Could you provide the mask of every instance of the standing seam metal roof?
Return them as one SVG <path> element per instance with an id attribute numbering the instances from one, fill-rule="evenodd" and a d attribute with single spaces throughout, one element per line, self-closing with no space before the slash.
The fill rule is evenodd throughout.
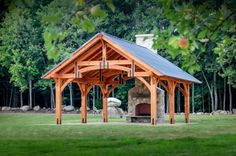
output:
<path id="1" fill-rule="evenodd" d="M 201 83 L 201 81 L 200 81 L 188 73 L 184 71 L 166 59 L 159 55 L 152 52 L 152 51 L 145 47 L 141 46 L 129 41 L 111 35 L 103 32 L 99 33 L 98 33 L 85 43 L 79 48 L 72 53 L 72 56 L 76 54 L 83 47 L 93 39 L 99 35 L 100 34 L 104 35 L 105 37 L 111 41 L 116 44 L 129 53 L 139 59 L 144 63 L 151 67 L 155 70 L 166 76 L 188 81 L 197 83 Z M 70 58 L 66 58 L 49 71 L 42 76 L 43 77 L 45 76 L 55 69 L 60 65 Z"/>
<path id="2" fill-rule="evenodd" d="M 189 81 L 197 83 L 201 83 L 201 81 L 200 81 L 188 73 L 184 71 L 166 59 L 159 55 L 154 53 L 150 50 L 147 48 L 125 40 L 109 34 L 103 32 L 100 34 L 102 34 L 108 39 L 114 43 L 118 45 L 126 51 L 130 53 L 132 55 L 139 59 L 144 63 L 148 65 L 157 71 L 164 75 L 171 77 Z"/>

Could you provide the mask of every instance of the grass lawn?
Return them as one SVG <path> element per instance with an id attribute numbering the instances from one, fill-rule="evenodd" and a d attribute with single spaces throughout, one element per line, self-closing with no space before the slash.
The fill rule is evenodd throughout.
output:
<path id="1" fill-rule="evenodd" d="M 54 114 L 16 114 L 0 113 L 0 156 L 14 156 L 27 155 L 31 156 L 44 155 L 57 155 L 55 156 L 66 155 L 101 155 L 103 156 L 110 155 L 114 156 L 119 155 L 159 155 L 163 156 L 168 155 L 177 155 L 181 156 L 188 155 L 203 155 L 208 156 L 212 155 L 216 156 L 223 155 L 225 156 L 236 155 L 236 115 L 226 116 L 190 116 L 191 123 L 186 125 L 183 121 L 184 116 L 176 116 L 177 124 L 173 125 L 151 126 L 147 124 L 134 125 L 125 123 L 125 119 L 110 119 L 108 124 L 100 123 L 102 116 L 88 116 L 88 125 L 80 125 L 80 115 L 63 115 L 63 125 L 54 125 Z"/>

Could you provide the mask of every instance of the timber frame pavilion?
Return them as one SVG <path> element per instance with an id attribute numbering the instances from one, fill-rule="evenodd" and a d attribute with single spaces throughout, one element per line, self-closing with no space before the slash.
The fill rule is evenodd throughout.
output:
<path id="1" fill-rule="evenodd" d="M 97 34 L 78 49 L 73 54 L 70 58 L 64 60 L 44 75 L 42 77 L 46 79 L 52 79 L 55 81 L 56 89 L 56 124 L 61 124 L 62 120 L 62 92 L 69 82 L 74 82 L 79 86 L 81 93 L 81 113 L 82 123 L 87 123 L 87 114 L 86 97 L 91 88 L 95 85 L 99 86 L 103 95 L 103 110 L 102 114 L 103 122 L 108 122 L 107 99 L 112 90 L 119 85 L 130 79 L 135 78 L 143 82 L 150 92 L 151 116 L 151 124 L 154 125 L 158 122 L 156 117 L 157 111 L 157 84 L 161 85 L 169 95 L 169 121 L 171 124 L 175 123 L 174 115 L 175 111 L 175 90 L 176 88 L 180 90 L 184 97 L 185 122 L 189 123 L 190 103 L 190 84 L 193 83 L 202 83 L 201 82 L 189 74 L 185 72 L 170 62 L 159 55 L 154 53 L 146 48 L 103 32 Z"/>

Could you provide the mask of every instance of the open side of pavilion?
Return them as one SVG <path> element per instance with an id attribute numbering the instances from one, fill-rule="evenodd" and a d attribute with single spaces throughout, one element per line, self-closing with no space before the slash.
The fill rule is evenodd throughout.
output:
<path id="1" fill-rule="evenodd" d="M 82 123 L 87 123 L 86 99 L 88 93 L 94 85 L 98 85 L 101 89 L 103 96 L 103 122 L 108 122 L 107 99 L 112 90 L 129 79 L 135 78 L 143 82 L 150 92 L 151 114 L 151 124 L 155 125 L 157 122 L 156 113 L 157 115 L 157 85 L 159 84 L 166 90 L 169 95 L 169 120 L 171 124 L 175 123 L 174 115 L 175 105 L 175 89 L 179 89 L 184 97 L 185 122 L 189 123 L 190 97 L 190 84 L 193 83 L 202 83 L 201 82 L 186 72 L 159 55 L 146 48 L 103 32 L 97 34 L 75 51 L 71 57 L 62 61 L 52 69 L 44 75 L 42 77 L 46 79 L 54 79 L 56 86 L 56 123 L 61 125 L 62 119 L 62 92 L 69 82 L 74 82 L 79 86 L 81 93 L 81 108 Z"/>

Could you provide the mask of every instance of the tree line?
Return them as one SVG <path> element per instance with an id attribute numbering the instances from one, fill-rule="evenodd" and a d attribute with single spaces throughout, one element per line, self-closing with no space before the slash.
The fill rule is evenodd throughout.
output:
<path id="1" fill-rule="evenodd" d="M 116 0 L 92 1 L 74 0 L 70 1 L 60 0 L 18 0 L 14 1 L 6 0 L 1 0 L 0 25 L 0 89 L 1 106 L 5 106 L 18 107 L 23 105 L 47 107 L 55 107 L 54 96 L 54 82 L 41 79 L 42 75 L 66 57 L 70 57 L 73 51 L 77 49 L 97 32 L 103 31 L 134 42 L 136 34 L 147 33 L 153 33 L 155 37 L 153 47 L 161 55 L 196 77 L 203 82 L 202 85 L 192 85 L 191 96 L 191 110 L 209 112 L 219 109 L 230 110 L 234 107 L 233 102 L 233 96 L 235 95 L 236 81 L 236 38 L 235 34 L 236 28 L 236 4 L 234 0 L 224 1 L 181 1 L 165 0 L 121 1 Z M 63 93 L 63 104 L 70 104 L 79 107 L 80 103 L 80 92 L 77 86 L 70 83 Z M 122 100 L 124 109 L 127 109 L 127 91 L 135 85 L 133 80 L 116 88 L 112 94 Z M 101 109 L 101 95 L 99 87 L 94 87 L 89 94 L 88 99 L 90 105 L 94 104 Z M 176 90 L 176 112 L 184 111 L 182 106 L 183 96 Z"/>

